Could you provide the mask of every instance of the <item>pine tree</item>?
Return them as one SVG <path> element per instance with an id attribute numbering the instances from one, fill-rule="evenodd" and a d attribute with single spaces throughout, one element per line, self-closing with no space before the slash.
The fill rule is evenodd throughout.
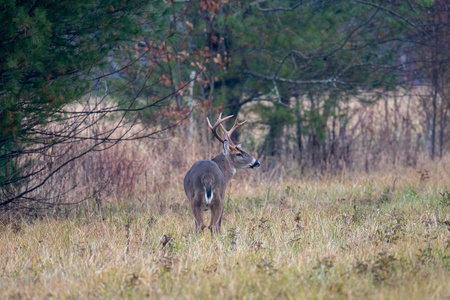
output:
<path id="1" fill-rule="evenodd" d="M 96 78 L 107 65 L 107 56 L 118 51 L 118 46 L 137 42 L 138 37 L 143 34 L 142 20 L 145 19 L 157 28 L 164 6 L 163 1 L 86 0 L 82 1 L 29 1 L 7 0 L 0 4 L 0 81 L 0 192 L 0 205 L 8 203 L 17 198 L 13 191 L 15 187 L 30 180 L 35 173 L 27 171 L 27 163 L 19 162 L 20 158 L 63 141 L 65 139 L 47 133 L 42 135 L 42 129 L 50 123 L 57 123 L 62 117 L 61 108 L 80 99 L 94 86 Z"/>

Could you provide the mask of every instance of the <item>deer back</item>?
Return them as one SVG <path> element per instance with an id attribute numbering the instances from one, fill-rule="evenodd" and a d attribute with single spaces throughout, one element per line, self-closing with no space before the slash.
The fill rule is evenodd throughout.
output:
<path id="1" fill-rule="evenodd" d="M 195 163 L 188 172 L 185 177 L 184 182 L 184 188 L 187 195 L 189 199 L 194 199 L 196 195 L 199 195 L 210 192 L 213 188 L 219 191 L 225 190 L 226 182 L 224 175 L 219 167 L 216 162 L 207 160 L 202 160 Z"/>

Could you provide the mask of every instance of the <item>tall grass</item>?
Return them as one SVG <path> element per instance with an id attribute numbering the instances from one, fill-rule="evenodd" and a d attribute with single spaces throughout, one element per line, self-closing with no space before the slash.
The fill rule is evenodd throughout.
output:
<path id="1" fill-rule="evenodd" d="M 267 127 L 252 110 L 250 104 L 243 108 L 243 113 L 249 122 L 242 131 L 240 136 L 245 148 L 262 162 L 262 168 L 257 172 L 246 171 L 237 175 L 237 182 L 244 187 L 270 183 L 274 181 L 301 181 L 306 177 L 310 178 L 325 179 L 331 176 L 343 177 L 364 172 L 391 174 L 403 169 L 403 165 L 411 166 L 410 172 L 426 172 L 429 162 L 424 143 L 425 125 L 416 120 L 424 119 L 424 112 L 421 106 L 420 97 L 386 95 L 384 99 L 372 105 L 363 105 L 354 99 L 347 103 L 346 118 L 329 120 L 326 127 L 327 140 L 322 143 L 323 148 L 304 148 L 304 152 L 321 157 L 320 162 L 308 161 L 306 157 L 300 158 L 296 143 L 296 126 L 286 126 L 283 134 L 287 143 L 278 145 L 282 150 L 280 156 L 270 157 L 263 155 L 262 147 Z M 167 201 L 167 197 L 174 200 L 173 191 L 181 192 L 177 197 L 182 197 L 183 177 L 194 162 L 203 159 L 210 159 L 221 152 L 221 145 L 213 137 L 206 125 L 205 119 L 208 109 L 200 107 L 196 110 L 193 124 L 185 124 L 148 139 L 124 142 L 103 151 L 92 151 L 61 169 L 41 187 L 26 197 L 45 199 L 37 205 L 58 204 L 56 210 L 68 210 L 64 204 L 77 203 L 85 200 L 96 203 L 99 208 L 106 203 L 120 203 L 125 204 L 130 201 L 137 201 L 146 205 L 156 206 Z M 51 170 L 62 162 L 78 155 L 81 149 L 89 149 L 94 141 L 81 139 L 73 143 L 63 143 L 49 149 L 48 153 L 42 153 L 36 160 L 40 162 L 36 167 Z M 102 132 L 110 132 L 116 129 L 112 137 L 131 137 L 134 132 L 142 130 L 140 123 L 132 130 L 125 125 L 117 127 L 117 120 L 113 118 L 92 119 L 88 118 L 80 137 L 102 137 Z M 107 100 L 90 99 L 95 107 L 108 105 Z M 25 200 L 24 208 L 29 206 L 34 214 L 36 206 L 34 202 Z M 169 119 L 174 116 L 170 113 L 164 117 Z M 36 182 L 44 179 L 36 176 Z M 338 142 L 337 136 L 344 141 Z M 329 151 L 335 149 L 334 155 Z M 249 190 L 244 188 L 245 194 Z M 320 156 L 319 152 L 326 156 Z"/>
<path id="2" fill-rule="evenodd" d="M 52 194 L 55 202 L 73 203 L 86 200 L 77 206 L 60 205 L 35 217 L 4 212 L 0 216 L 0 299 L 78 299 L 95 298 L 128 299 L 151 298 L 174 299 L 296 299 L 300 298 L 441 299 L 450 297 L 450 157 L 446 156 L 438 162 L 428 161 L 419 155 L 408 168 L 394 163 L 392 158 L 380 159 L 378 165 L 365 172 L 363 168 L 342 168 L 334 173 L 304 169 L 295 160 L 280 160 L 269 169 L 263 156 L 261 169 L 239 171 L 227 186 L 222 234 L 212 238 L 208 231 L 196 236 L 193 218 L 183 188 L 183 177 L 195 160 L 211 158 L 221 151 L 220 144 L 213 141 L 205 127 L 198 127 L 199 132 L 189 139 L 185 127 L 166 133 L 171 137 L 125 143 L 101 152 L 92 152 L 58 172 L 39 192 Z M 255 145 L 248 147 L 251 153 L 257 153 Z M 67 149 L 52 149 L 68 155 Z"/>
<path id="3" fill-rule="evenodd" d="M 232 179 L 226 198 L 222 234 L 211 239 L 209 231 L 195 236 L 193 219 L 179 182 L 175 181 L 170 189 L 148 194 L 146 200 L 135 198 L 123 198 L 120 203 L 103 203 L 101 211 L 94 205 L 85 202 L 66 217 L 46 217 L 32 220 L 25 218 L 0 224 L 0 299 L 92 298 L 233 299 L 363 298 L 372 299 L 442 299 L 450 296 L 450 186 L 449 160 L 437 164 L 423 165 L 427 172 L 409 168 L 383 173 L 359 174 L 353 173 L 330 177 L 289 180 L 247 179 L 261 176 L 253 170 L 244 171 L 237 179 Z"/>

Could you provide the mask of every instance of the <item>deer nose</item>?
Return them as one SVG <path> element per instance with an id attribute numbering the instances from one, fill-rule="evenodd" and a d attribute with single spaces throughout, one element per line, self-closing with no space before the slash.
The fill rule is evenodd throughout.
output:
<path id="1" fill-rule="evenodd" d="M 258 160 L 254 160 L 256 161 L 251 165 L 249 166 L 252 168 L 256 168 L 260 167 L 260 162 Z"/>

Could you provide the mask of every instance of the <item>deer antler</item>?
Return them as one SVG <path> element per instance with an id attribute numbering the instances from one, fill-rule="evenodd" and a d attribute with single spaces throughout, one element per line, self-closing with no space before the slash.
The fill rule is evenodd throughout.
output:
<path id="1" fill-rule="evenodd" d="M 237 114 L 234 125 L 233 126 L 228 132 L 222 124 L 219 124 L 224 132 L 225 136 L 228 140 L 230 144 L 230 147 L 235 148 L 237 147 L 231 139 L 231 134 L 238 128 L 248 122 L 245 119 L 243 122 L 239 123 L 238 120 L 238 114 Z"/>
<path id="2" fill-rule="evenodd" d="M 213 126 L 211 124 L 208 117 L 207 118 L 208 125 L 211 130 L 214 134 L 217 139 L 223 143 L 224 141 L 224 139 L 220 137 L 221 136 L 217 133 L 217 129 L 220 124 L 222 126 L 222 130 L 224 128 L 222 124 L 221 123 L 233 117 L 233 115 L 231 115 L 222 119 L 222 117 L 221 119 L 222 114 L 221 112 L 218 119 Z M 230 143 L 231 145 L 230 139 L 228 139 Z"/>
<path id="3" fill-rule="evenodd" d="M 237 147 L 231 139 L 231 134 L 238 128 L 248 122 L 245 120 L 239 124 L 237 115 L 235 122 L 233 126 L 230 130 L 226 130 L 222 123 L 226 120 L 227 120 L 233 117 L 233 115 L 231 115 L 222 119 L 222 117 L 221 119 L 222 114 L 221 112 L 218 119 L 212 127 L 211 123 L 207 117 L 207 120 L 209 127 L 212 131 L 217 139 L 223 143 L 226 138 L 230 144 L 230 148 L 234 149 L 238 148 Z M 220 125 L 224 133 L 224 138 L 220 137 L 221 136 L 217 133 L 217 129 Z"/>

